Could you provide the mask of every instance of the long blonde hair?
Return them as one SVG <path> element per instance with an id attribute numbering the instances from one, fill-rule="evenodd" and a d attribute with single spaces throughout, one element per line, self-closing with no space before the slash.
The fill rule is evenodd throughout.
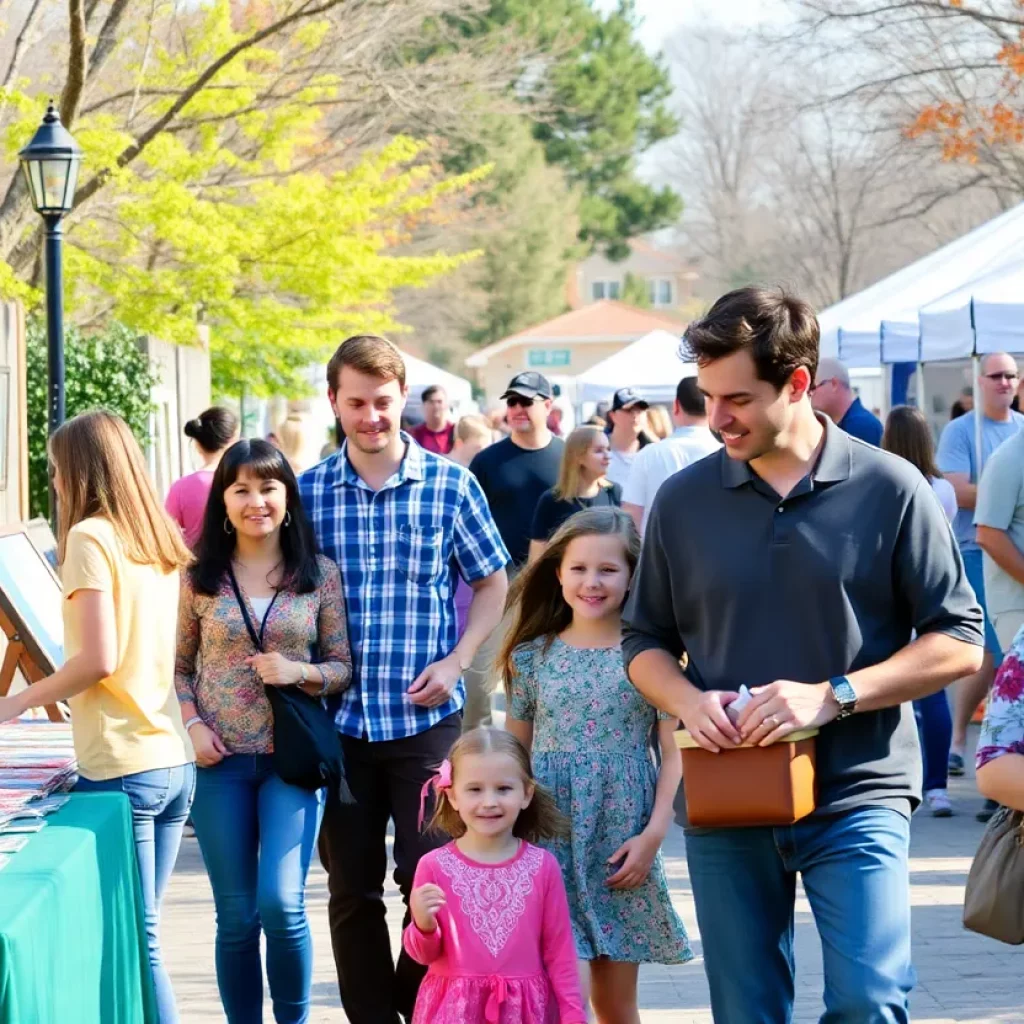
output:
<path id="1" fill-rule="evenodd" d="M 504 679 L 508 697 L 511 702 L 512 682 L 516 673 L 513 655 L 517 647 L 544 636 L 548 645 L 572 623 L 573 613 L 563 595 L 558 572 L 568 547 L 577 538 L 595 535 L 616 535 L 622 540 L 625 558 L 631 575 L 635 572 L 640 553 L 641 541 L 632 518 L 619 508 L 596 508 L 582 511 L 573 515 L 558 528 L 540 557 L 522 570 L 509 588 L 506 607 L 513 611 L 512 622 L 496 658 L 496 670 Z"/>
<path id="2" fill-rule="evenodd" d="M 513 828 L 513 835 L 532 843 L 569 834 L 568 822 L 559 810 L 553 796 L 536 781 L 533 774 L 530 753 L 516 737 L 502 729 L 476 728 L 464 734 L 455 742 L 448 755 L 453 783 L 458 774 L 460 761 L 464 756 L 491 753 L 508 755 L 517 763 L 525 789 L 534 786 L 534 794 L 528 807 L 521 811 Z M 446 789 L 436 790 L 435 808 L 428 828 L 458 838 L 465 834 L 466 827 L 458 812 L 448 800 Z"/>
<path id="3" fill-rule="evenodd" d="M 573 430 L 566 439 L 557 481 L 552 489 L 554 496 L 560 500 L 570 500 L 579 496 L 581 477 L 581 461 L 598 437 L 604 433 L 597 426 L 585 425 Z M 600 487 L 611 487 L 612 483 L 602 476 L 597 482 Z"/>
<path id="4" fill-rule="evenodd" d="M 150 479 L 142 451 L 124 420 L 104 409 L 80 414 L 66 422 L 50 437 L 49 453 L 60 479 L 62 493 L 59 503 L 58 550 L 60 562 L 64 560 L 67 538 L 71 528 L 87 518 L 102 517 L 110 521 L 130 560 L 138 564 L 158 566 L 164 572 L 178 571 L 189 564 L 192 557 L 183 540 L 180 528 L 165 512 Z"/>

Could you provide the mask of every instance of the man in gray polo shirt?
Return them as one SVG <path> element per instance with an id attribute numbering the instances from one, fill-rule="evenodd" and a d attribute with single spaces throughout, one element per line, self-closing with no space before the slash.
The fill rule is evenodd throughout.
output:
<path id="1" fill-rule="evenodd" d="M 712 429 L 720 434 L 726 449 L 672 476 L 655 498 L 637 577 L 626 609 L 623 648 L 629 678 L 648 700 L 681 720 L 699 745 L 724 757 L 739 743 L 768 744 L 806 727 L 817 727 L 818 805 L 812 816 L 783 828 L 687 829 L 687 853 L 715 1020 L 735 1024 L 783 1024 L 791 1019 L 794 987 L 793 924 L 796 874 L 801 874 L 823 943 L 825 1000 L 829 1021 L 906 1023 L 912 983 L 908 867 L 909 815 L 920 799 L 921 761 L 910 702 L 978 668 L 982 657 L 982 618 L 953 537 L 928 483 L 912 465 L 851 437 L 813 410 L 809 398 L 818 360 L 819 325 L 808 304 L 781 293 L 748 287 L 728 294 L 688 329 L 684 340 L 698 364 Z M 725 711 L 743 683 L 756 694 L 733 725 Z"/>

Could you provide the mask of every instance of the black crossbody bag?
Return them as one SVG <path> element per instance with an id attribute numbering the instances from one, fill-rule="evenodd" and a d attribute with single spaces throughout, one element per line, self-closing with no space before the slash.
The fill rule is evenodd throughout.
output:
<path id="1" fill-rule="evenodd" d="M 355 802 L 346 780 L 342 748 L 334 723 L 320 698 L 312 696 L 297 686 L 283 687 L 264 685 L 273 714 L 273 768 L 283 782 L 308 790 L 314 791 L 324 787 L 343 804 L 351 804 Z M 264 653 L 263 636 L 267 620 L 280 591 L 276 592 L 257 632 L 232 569 L 228 567 L 228 575 L 248 632 L 258 653 Z"/>

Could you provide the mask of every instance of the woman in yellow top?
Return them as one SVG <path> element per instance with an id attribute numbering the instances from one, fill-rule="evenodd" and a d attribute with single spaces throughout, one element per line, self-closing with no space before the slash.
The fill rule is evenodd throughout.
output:
<path id="1" fill-rule="evenodd" d="M 174 686 L 179 572 L 191 560 L 178 526 L 165 513 L 150 482 L 142 452 L 124 421 L 107 411 L 85 413 L 65 423 L 50 439 L 50 453 L 59 505 L 59 553 L 64 596 L 65 664 L 54 675 L 0 701 L 0 721 L 19 716 L 28 709 L 60 701 L 69 702 L 82 791 L 124 791 L 132 806 L 137 860 L 145 908 L 149 952 L 161 1024 L 178 1021 L 171 983 L 161 960 L 158 933 L 160 903 L 176 859 L 195 784 L 194 754 L 183 724 Z"/>

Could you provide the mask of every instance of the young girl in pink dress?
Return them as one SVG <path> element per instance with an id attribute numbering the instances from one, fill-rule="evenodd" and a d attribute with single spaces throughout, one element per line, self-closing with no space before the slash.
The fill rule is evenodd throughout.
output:
<path id="1" fill-rule="evenodd" d="M 437 804 L 431 825 L 455 837 L 451 843 L 424 856 L 418 864 L 410 900 L 411 920 L 402 939 L 408 955 L 429 968 L 418 995 L 412 1024 L 584 1024 L 586 1017 L 582 1002 L 566 894 L 556 859 L 532 843 L 559 834 L 565 825 L 550 796 L 534 783 L 528 751 L 514 737 L 502 731 L 482 728 L 469 731 L 458 740 L 433 781 Z"/>

